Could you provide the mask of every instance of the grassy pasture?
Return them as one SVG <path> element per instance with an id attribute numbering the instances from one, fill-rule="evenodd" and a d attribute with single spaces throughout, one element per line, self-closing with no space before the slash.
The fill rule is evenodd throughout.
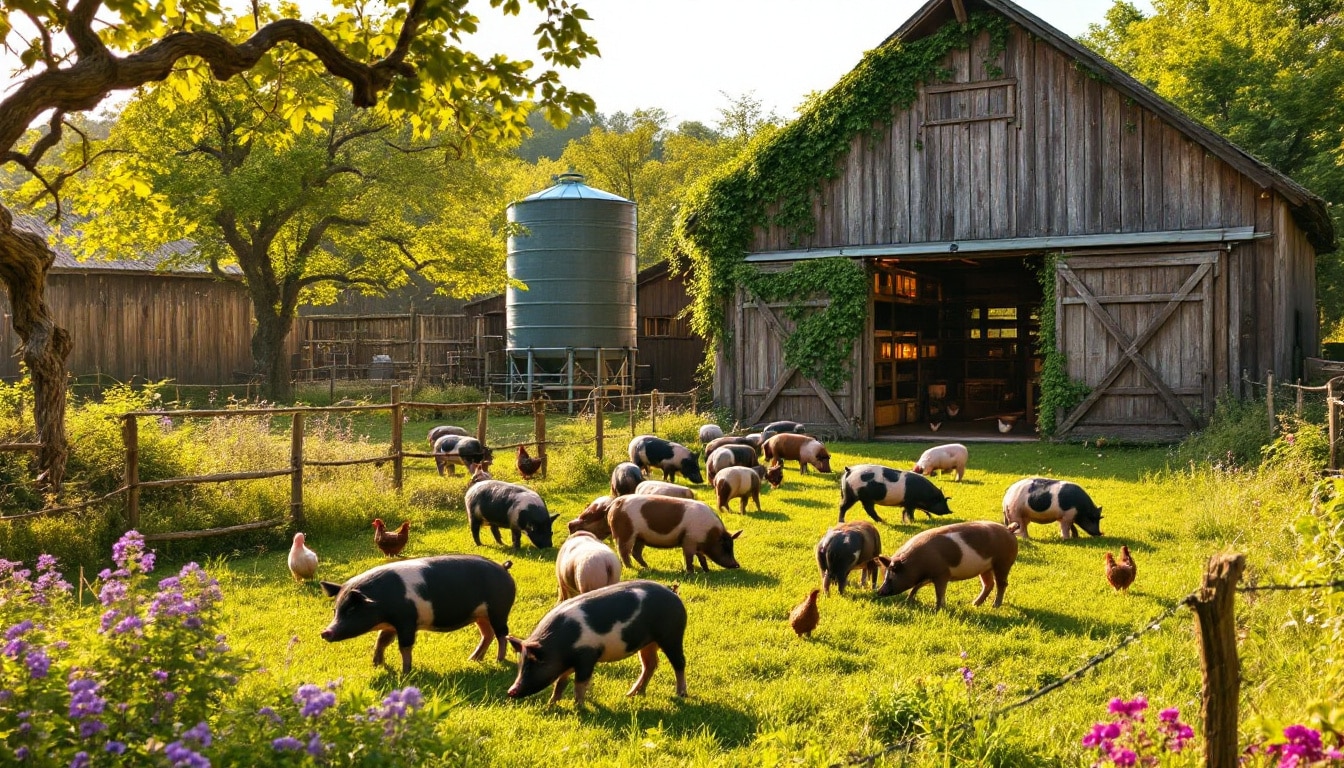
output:
<path id="1" fill-rule="evenodd" d="M 455 700 L 450 723 L 479 739 L 484 764 L 517 765 L 542 759 L 553 765 L 775 764 L 776 757 L 812 744 L 809 765 L 878 747 L 881 725 L 873 706 L 897 688 L 956 679 L 963 664 L 974 669 L 976 706 L 982 712 L 1054 680 L 1135 629 L 1196 586 L 1207 554 L 1232 545 L 1249 554 L 1252 574 L 1274 577 L 1293 552 L 1292 514 L 1305 500 L 1209 471 L 1165 472 L 1166 450 L 1021 444 L 972 446 L 966 481 L 936 480 L 951 497 L 952 517 L 900 525 L 899 509 L 879 508 L 884 552 L 929 526 L 970 519 L 1001 519 L 1000 502 L 1007 485 L 1024 475 L 1043 474 L 1077 480 L 1104 506 L 1103 538 L 1062 541 L 1057 526 L 1032 526 L 1033 541 L 1023 544 L 1002 609 L 970 608 L 979 580 L 955 583 L 948 590 L 949 610 L 934 614 L 930 587 L 913 606 L 904 598 L 877 600 L 852 580 L 849 595 L 821 599 L 821 624 L 810 641 L 793 637 L 784 616 L 820 580 L 812 547 L 836 518 L 838 475 L 800 474 L 791 466 L 783 488 L 763 495 L 764 513 L 724 514 L 729 529 L 745 529 L 736 551 L 742 570 L 684 573 L 676 550 L 645 550 L 651 570 L 627 569 L 623 577 L 678 582 L 690 616 L 687 639 L 689 698 L 677 700 L 665 660 L 641 699 L 623 696 L 639 672 L 636 658 L 598 667 L 585 712 L 575 714 L 572 699 L 548 709 L 544 693 L 515 704 L 505 697 L 517 664 L 465 660 L 478 640 L 474 627 L 444 635 L 420 633 L 410 678 L 370 666 L 373 636 L 327 645 L 316 634 L 330 619 L 331 607 L 316 585 L 296 585 L 287 574 L 282 540 L 262 552 L 218 560 L 209 567 L 226 589 L 231 641 L 262 665 L 261 675 L 288 684 L 344 679 L 344 685 L 384 691 L 410 683 Z M 1084 764 L 1077 741 L 1111 697 L 1145 693 L 1158 707 L 1175 706 L 1196 720 L 1199 685 L 1197 652 L 1190 615 L 1180 614 L 1084 678 L 1006 716 L 1002 723 L 1029 764 Z M 317 505 L 343 507 L 342 518 L 407 513 L 413 522 L 409 556 L 464 552 L 511 560 L 520 593 L 510 620 L 512 633 L 524 637 L 555 602 L 554 550 L 513 552 L 495 545 L 487 531 L 479 548 L 472 543 L 461 503 L 465 477 L 438 478 L 430 461 L 408 462 L 406 505 L 387 503 L 386 469 L 346 475 L 339 489 L 312 494 Z M 1321 683 L 1301 674 L 1310 626 L 1293 620 L 1300 605 L 1290 594 L 1240 602 L 1247 705 L 1258 714 L 1273 715 L 1315 695 Z M 549 479 L 535 484 L 563 525 L 606 486 L 603 472 L 618 461 L 630 431 L 611 429 L 604 466 L 566 452 L 556 455 Z M 337 582 L 382 562 L 369 532 L 310 535 L 309 543 L 322 557 L 320 576 Z M 923 447 L 917 445 L 832 443 L 834 468 L 867 461 L 909 468 Z M 1128 543 L 1139 565 L 1138 580 L 1128 595 L 1113 592 L 1102 575 L 1102 554 Z M 495 476 L 514 481 L 511 456 L 499 456 Z M 408 423 L 406 443 L 422 439 L 429 422 Z M 525 433 L 530 424 L 500 422 L 500 431 Z M 698 497 L 713 504 L 708 487 L 697 486 Z M 848 519 L 867 519 L 859 506 Z M 372 420 L 359 431 L 377 432 Z"/>

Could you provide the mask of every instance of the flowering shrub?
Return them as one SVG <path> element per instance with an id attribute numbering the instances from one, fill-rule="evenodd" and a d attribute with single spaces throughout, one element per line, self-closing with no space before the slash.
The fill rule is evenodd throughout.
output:
<path id="1" fill-rule="evenodd" d="M 1181 721 L 1178 708 L 1168 708 L 1161 711 L 1156 726 L 1150 729 L 1144 721 L 1148 703 L 1145 697 L 1139 696 L 1129 701 L 1114 697 L 1109 704 L 1109 713 L 1116 719 L 1105 723 L 1096 723 L 1082 741 L 1083 746 L 1098 753 L 1094 768 L 1110 765 L 1126 768 L 1133 766 L 1150 766 L 1180 764 L 1179 757 L 1194 734 L 1192 728 Z"/>
<path id="2" fill-rule="evenodd" d="M 1299 724 L 1286 727 L 1283 731 L 1283 741 L 1253 745 L 1247 749 L 1247 755 L 1253 758 L 1258 755 L 1268 764 L 1281 768 L 1308 768 L 1308 766 L 1344 766 L 1344 753 L 1337 746 L 1328 747 L 1323 744 L 1321 732 Z"/>
<path id="3" fill-rule="evenodd" d="M 146 550 L 143 536 L 132 530 L 113 546 L 114 569 L 104 570 L 93 587 L 99 602 L 92 612 L 77 607 L 53 557 L 39 557 L 34 573 L 20 563 L 0 559 L 0 765 L 95 767 L 137 765 L 201 768 L 218 765 L 415 765 L 432 758 L 441 764 L 468 750 L 439 738 L 434 730 L 442 712 L 439 704 L 427 704 L 414 687 L 392 692 L 380 701 L 355 696 L 338 706 L 335 686 L 302 685 L 290 698 L 292 712 L 285 714 L 229 698 L 249 666 L 219 631 L 223 596 L 218 583 L 194 562 L 154 583 L 155 553 Z"/>

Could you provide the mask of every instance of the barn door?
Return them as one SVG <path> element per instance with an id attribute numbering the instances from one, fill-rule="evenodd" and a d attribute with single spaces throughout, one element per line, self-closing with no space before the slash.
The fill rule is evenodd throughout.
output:
<path id="1" fill-rule="evenodd" d="M 1057 340 L 1067 359 L 1069 376 L 1090 386 L 1092 392 L 1059 422 L 1056 434 L 1105 434 L 1134 437 L 1168 437 L 1194 431 L 1213 405 L 1213 287 L 1220 251 L 1132 256 L 1083 256 L 1057 260 Z"/>
<path id="2" fill-rule="evenodd" d="M 852 380 L 837 392 L 830 392 L 816 380 L 784 362 L 784 340 L 793 330 L 793 325 L 783 313 L 784 305 L 767 303 L 740 290 L 737 303 L 738 313 L 735 340 L 736 358 L 734 366 L 737 383 L 738 401 L 736 410 L 745 424 L 759 424 L 777 420 L 793 420 L 806 424 L 809 430 L 821 434 L 853 436 L 855 429 L 851 416 L 855 403 L 852 393 L 858 389 Z M 828 300 L 818 299 L 807 303 L 819 309 L 828 305 Z"/>

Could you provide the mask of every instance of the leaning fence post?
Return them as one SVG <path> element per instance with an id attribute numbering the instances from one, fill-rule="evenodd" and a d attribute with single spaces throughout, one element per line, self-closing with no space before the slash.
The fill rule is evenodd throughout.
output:
<path id="1" fill-rule="evenodd" d="M 300 412 L 295 412 L 292 417 L 291 442 L 291 523 L 295 529 L 305 527 L 306 523 L 303 506 L 304 432 L 304 414 Z"/>
<path id="2" fill-rule="evenodd" d="M 1235 591 L 1245 566 L 1244 556 L 1236 553 L 1213 555 L 1207 566 L 1202 587 L 1189 600 L 1195 615 L 1203 677 L 1201 714 L 1204 722 L 1205 768 L 1236 768 L 1240 757 L 1238 746 L 1238 703 L 1240 680 L 1235 620 Z"/>
<path id="3" fill-rule="evenodd" d="M 650 394 L 650 414 L 651 426 L 650 433 L 657 435 L 657 411 L 658 389 L 653 389 Z"/>
<path id="4" fill-rule="evenodd" d="M 1276 426 L 1274 396 L 1274 375 L 1272 370 L 1267 371 L 1267 406 L 1269 425 L 1269 433 L 1271 438 L 1276 434 Z"/>
<path id="5" fill-rule="evenodd" d="M 140 524 L 139 503 L 138 449 L 138 422 L 134 415 L 123 416 L 123 440 L 125 452 L 124 483 L 126 487 L 125 514 L 127 530 L 137 530 Z"/>
<path id="6" fill-rule="evenodd" d="M 547 452 L 546 441 L 546 417 L 544 401 L 540 399 L 533 399 L 534 433 L 541 469 L 541 475 L 545 479 L 547 466 L 546 457 Z"/>
<path id="7" fill-rule="evenodd" d="M 391 433 L 391 453 L 393 460 L 393 482 L 394 488 L 399 494 L 403 488 L 403 478 L 404 462 L 402 453 L 403 449 L 403 409 L 400 403 L 401 397 L 399 383 L 394 383 L 391 387 L 391 412 L 392 416 Z"/>
<path id="8" fill-rule="evenodd" d="M 477 422 L 476 437 L 483 447 L 486 445 L 486 435 L 488 424 L 488 405 L 479 405 L 477 411 Z"/>
<path id="9" fill-rule="evenodd" d="M 594 389 L 595 436 L 596 456 L 600 461 L 603 457 L 604 451 L 604 429 L 603 398 L 601 393 L 598 390 Z"/>

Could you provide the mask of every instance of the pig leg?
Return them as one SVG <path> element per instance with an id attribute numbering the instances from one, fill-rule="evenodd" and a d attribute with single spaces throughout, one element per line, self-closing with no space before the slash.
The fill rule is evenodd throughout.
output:
<path id="1" fill-rule="evenodd" d="M 875 504 L 871 501 L 865 500 L 861 500 L 861 503 L 866 513 L 876 522 L 884 522 L 878 515 L 875 510 Z M 843 523 L 843 514 L 841 520 Z"/>
<path id="2" fill-rule="evenodd" d="M 755 503 L 758 513 L 762 512 L 759 496 L 759 488 L 757 488 L 752 490 L 752 498 Z M 743 501 L 743 512 L 745 515 L 746 503 L 745 498 Z"/>
<path id="3" fill-rule="evenodd" d="M 987 570 L 979 576 L 982 583 L 982 590 L 978 596 L 972 602 L 973 606 L 981 606 L 995 585 L 995 576 L 993 570 Z"/>
<path id="4" fill-rule="evenodd" d="M 694 544 L 684 540 L 682 548 L 685 566 L 688 573 L 694 573 L 694 559 L 696 554 L 696 550 Z"/>
<path id="5" fill-rule="evenodd" d="M 829 597 L 831 581 L 829 573 L 823 571 L 822 582 L 822 586 L 825 596 Z"/>
<path id="6" fill-rule="evenodd" d="M 741 506 L 740 514 L 746 515 L 747 511 L 748 501 L 748 497 L 745 495 L 741 497 L 740 496 Z M 759 502 L 758 504 L 758 512 L 759 510 Z"/>
<path id="7" fill-rule="evenodd" d="M 945 606 L 945 593 L 948 582 L 945 578 L 933 581 L 936 597 L 935 611 L 940 610 Z"/>
<path id="8" fill-rule="evenodd" d="M 997 592 L 993 607 L 997 608 L 1001 607 L 1008 580 L 1008 568 L 1003 568 L 1001 572 L 996 569 Z"/>
<path id="9" fill-rule="evenodd" d="M 397 636 L 395 630 L 381 630 L 376 640 L 373 661 L 375 667 L 383 666 L 385 663 L 385 650 Z"/>
<path id="10" fill-rule="evenodd" d="M 497 526 L 490 522 L 489 527 L 494 539 L 498 545 L 502 546 L 503 542 L 501 535 Z"/>
<path id="11" fill-rule="evenodd" d="M 633 537 L 627 537 L 617 536 L 617 547 L 618 553 L 625 567 L 629 569 L 633 567 L 631 560 L 634 544 L 636 543 Z"/>
<path id="12" fill-rule="evenodd" d="M 646 543 L 642 539 L 635 537 L 631 551 L 631 555 L 640 566 L 647 569 L 649 567 L 642 555 Z M 625 565 L 629 566 L 628 560 Z"/>
<path id="13" fill-rule="evenodd" d="M 576 663 L 574 668 L 575 690 L 575 703 L 576 709 L 582 709 L 595 667 L 598 659 L 598 655 L 584 653 Z"/>
<path id="14" fill-rule="evenodd" d="M 444 475 L 444 461 L 436 456 L 435 460 L 438 473 L 441 477 Z"/>
<path id="15" fill-rule="evenodd" d="M 483 660 L 491 641 L 495 640 L 495 634 L 488 618 L 484 616 L 476 618 L 475 622 L 478 627 L 481 637 L 480 643 L 469 657 L 470 661 L 478 662 Z"/>
<path id="16" fill-rule="evenodd" d="M 916 520 L 915 514 L 916 508 L 908 506 L 903 508 L 902 513 L 902 523 L 914 524 Z"/>
<path id="17" fill-rule="evenodd" d="M 476 546 L 481 546 L 480 531 L 484 521 L 473 511 L 470 517 L 470 531 Z"/>
<path id="18" fill-rule="evenodd" d="M 640 650 L 641 672 L 635 683 L 627 693 L 627 697 L 643 694 L 648 683 L 658 664 L 657 652 L 659 647 L 655 644 L 649 644 Z"/>
<path id="19" fill-rule="evenodd" d="M 807 464 L 804 460 L 800 458 L 799 463 L 800 473 L 807 474 L 808 470 L 807 468 Z"/>
<path id="20" fill-rule="evenodd" d="M 705 555 L 697 552 L 696 556 L 698 559 L 702 570 L 708 573 L 709 569 Z"/>
<path id="21" fill-rule="evenodd" d="M 568 684 L 571 672 L 569 670 L 561 675 L 556 681 L 553 688 L 553 693 L 547 705 L 553 705 L 560 701 Z"/>
<path id="22" fill-rule="evenodd" d="M 520 528 L 516 527 L 511 527 L 511 531 L 512 547 L 515 551 L 520 550 L 521 546 L 522 532 Z"/>
<path id="23" fill-rule="evenodd" d="M 957 482 L 961 482 L 963 478 L 965 468 L 964 464 L 958 464 L 955 469 L 956 478 L 955 478 Z"/>
<path id="24" fill-rule="evenodd" d="M 687 694 L 687 689 L 685 673 L 686 660 L 683 648 L 684 625 L 680 632 L 664 632 L 664 637 L 656 644 L 662 649 L 663 653 L 667 658 L 675 673 L 676 685 L 676 695 L 684 698 Z"/>

